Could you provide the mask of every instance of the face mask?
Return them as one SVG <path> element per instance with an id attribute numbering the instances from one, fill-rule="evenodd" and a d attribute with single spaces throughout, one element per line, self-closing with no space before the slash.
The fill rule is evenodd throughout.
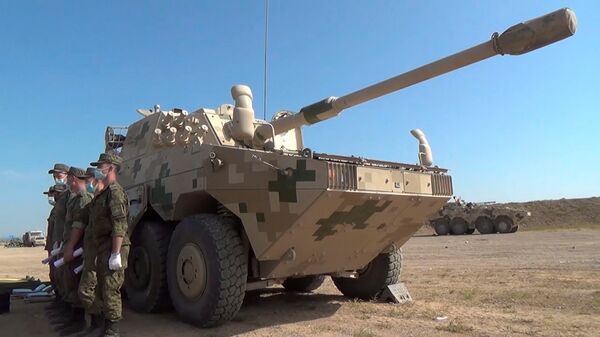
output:
<path id="1" fill-rule="evenodd" d="M 48 197 L 48 203 L 53 206 L 57 203 L 56 202 L 53 196 L 49 196 L 51 197 Z"/>
<path id="2" fill-rule="evenodd" d="M 86 191 L 89 193 L 94 193 L 95 191 L 95 186 L 90 182 L 88 183 L 86 183 Z"/>
<path id="3" fill-rule="evenodd" d="M 55 178 L 54 181 L 55 179 L 55 184 L 58 185 L 66 185 L 66 179 L 64 178 Z"/>
<path id="4" fill-rule="evenodd" d="M 104 180 L 106 178 L 106 174 L 101 171 L 103 170 L 97 169 L 94 172 L 94 178 L 97 180 Z"/>

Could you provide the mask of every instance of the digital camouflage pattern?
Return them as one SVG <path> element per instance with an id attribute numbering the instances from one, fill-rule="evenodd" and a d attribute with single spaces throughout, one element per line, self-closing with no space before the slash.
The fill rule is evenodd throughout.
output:
<path id="1" fill-rule="evenodd" d="M 84 245 L 91 248 L 88 263 L 84 262 L 85 273 L 79 286 L 79 295 L 89 313 L 94 314 L 101 311 L 105 319 L 118 322 L 122 317 L 121 289 L 124 278 L 124 271 L 127 267 L 127 262 L 130 243 L 129 239 L 127 218 L 128 208 L 128 199 L 119 183 L 114 182 L 109 185 L 93 199 L 89 205 L 81 212 L 77 222 L 88 224 L 85 228 Z M 112 238 L 118 236 L 123 237 L 123 242 L 120 253 L 121 253 L 122 268 L 116 271 L 110 270 L 108 264 L 112 246 Z M 95 258 L 95 264 L 90 263 L 93 254 Z"/>
<path id="2" fill-rule="evenodd" d="M 155 130 L 165 128 L 166 113 L 153 114 L 130 126 L 120 153 L 124 160 L 118 179 L 125 187 L 132 206 L 129 214 L 133 226 L 147 208 L 153 208 L 165 221 L 177 221 L 194 214 L 215 212 L 215 200 L 240 218 L 253 250 L 259 261 L 282 261 L 291 248 L 295 249 L 296 258 L 265 270 L 263 277 L 270 278 L 333 272 L 361 268 L 391 244 L 402 245 L 422 224 L 427 217 L 441 207 L 452 194 L 451 181 L 445 170 L 395 163 L 380 168 L 365 160 L 364 164 L 344 164 L 347 171 L 357 171 L 353 187 L 332 187 L 337 163 L 331 160 L 310 158 L 297 153 L 301 144 L 294 143 L 301 130 L 276 137 L 276 143 L 284 143 L 291 147 L 280 153 L 237 147 L 234 139 L 224 131 L 227 123 L 231 121 L 233 108 L 222 107 L 217 110 L 201 109 L 184 117 L 195 125 L 207 125 L 207 130 L 202 136 L 181 145 L 158 145 Z"/>
<path id="3" fill-rule="evenodd" d="M 491 232 L 510 233 L 514 233 L 530 214 L 529 211 L 501 206 L 491 203 L 483 203 L 479 204 L 473 203 L 465 203 L 460 200 L 448 203 L 429 220 L 438 234 L 446 234 L 445 232 L 456 234 L 464 234 L 461 228 L 467 228 L 467 234 L 471 234 L 476 229 L 485 232 L 485 228 L 482 229 L 481 225 L 489 225 Z"/>
<path id="4" fill-rule="evenodd" d="M 72 229 L 80 227 L 82 225 L 77 221 L 80 211 L 81 213 L 88 203 L 89 204 L 93 196 L 89 193 L 85 191 L 74 193 L 72 193 L 73 197 L 68 201 L 63 234 L 63 239 L 66 245 L 70 240 Z M 79 299 L 78 291 L 80 275 L 74 273 L 73 270 L 81 264 L 81 258 L 77 258 L 61 267 L 60 269 L 62 276 L 61 278 L 63 283 L 63 300 L 68 303 L 76 307 L 80 307 L 81 303 Z M 80 242 L 76 247 L 82 246 Z"/>
<path id="5" fill-rule="evenodd" d="M 301 128 L 338 116 L 343 110 L 496 55 L 520 55 L 573 35 L 576 28 L 576 17 L 570 9 L 563 9 L 511 27 L 501 34 L 493 33 L 491 39 L 455 54 L 340 97 L 329 97 L 293 112 L 279 111 L 270 122 L 255 118 L 250 87 L 238 84 L 230 89 L 234 104 L 224 104 L 216 109 L 202 108 L 190 113 L 178 108 L 163 112 L 158 105 L 151 110 L 137 109 L 143 118 L 128 127 L 108 127 L 105 134 L 105 152 L 122 157 L 118 179 L 124 188 L 129 209 L 104 202 L 103 209 L 120 216 L 118 222 L 129 223 L 129 233 L 148 234 L 159 246 L 147 244 L 149 239 L 138 239 L 135 249 L 166 265 L 168 290 L 171 302 L 181 316 L 201 326 L 211 326 L 233 317 L 242 304 L 244 291 L 287 281 L 311 279 L 297 276 L 331 275 L 340 292 L 352 297 L 373 298 L 387 286 L 399 280 L 399 265 L 389 257 L 399 255 L 398 250 L 432 214 L 445 204 L 452 194 L 452 180 L 446 170 L 433 165 L 431 149 L 423 132 L 415 128 L 411 133 L 418 141 L 417 165 L 315 153 L 304 147 Z M 94 217 L 93 226 L 99 250 L 97 270 L 99 287 L 109 295 L 114 294 L 114 309 L 120 311 L 114 290 L 122 281 L 122 274 L 107 271 L 108 250 L 101 248 L 110 233 L 108 222 L 98 223 Z M 167 301 L 164 282 L 155 281 L 136 286 L 133 274 L 128 286 L 138 310 L 154 310 Z M 165 272 L 163 268 L 148 267 L 142 258 L 132 262 L 143 277 Z M 113 307 L 103 296 L 104 309 Z M 171 234 L 167 226 L 177 226 Z"/>

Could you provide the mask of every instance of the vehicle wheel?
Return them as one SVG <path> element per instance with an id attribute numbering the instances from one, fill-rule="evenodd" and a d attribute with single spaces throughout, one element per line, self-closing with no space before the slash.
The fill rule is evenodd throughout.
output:
<path id="1" fill-rule="evenodd" d="M 129 306 L 136 311 L 141 312 L 160 312 L 171 308 L 171 302 L 169 296 L 166 275 L 167 268 L 166 267 L 167 255 L 170 239 L 172 232 L 172 227 L 166 224 L 159 222 L 143 222 L 138 225 L 132 239 L 132 243 L 128 259 L 128 267 L 125 272 L 125 278 L 124 287 L 127 295 Z"/>
<path id="2" fill-rule="evenodd" d="M 284 281 L 282 285 L 287 291 L 298 292 L 310 292 L 315 290 L 321 286 L 325 279 L 325 275 L 311 275 L 309 276 L 293 278 L 289 278 Z"/>
<path id="3" fill-rule="evenodd" d="M 472 234 L 475 232 L 475 228 L 469 228 L 466 233 L 467 234 L 471 235 Z"/>
<path id="4" fill-rule="evenodd" d="M 447 220 L 443 218 L 443 220 L 434 221 L 433 223 L 433 227 L 437 235 L 445 235 L 449 234 L 450 230 L 450 228 Z"/>
<path id="5" fill-rule="evenodd" d="M 495 229 L 494 224 L 490 218 L 486 217 L 479 217 L 476 221 L 476 226 L 477 232 L 478 230 L 480 234 L 490 234 L 495 233 Z"/>
<path id="6" fill-rule="evenodd" d="M 514 233 L 517 232 L 517 231 L 519 227 L 518 225 L 514 225 L 510 233 Z"/>
<path id="7" fill-rule="evenodd" d="M 332 277 L 333 282 L 340 292 L 347 297 L 354 298 L 358 298 L 364 300 L 370 300 L 379 296 L 386 286 L 399 282 L 402 265 L 402 251 L 395 247 L 391 252 L 381 253 L 359 272 L 357 278 Z"/>
<path id="8" fill-rule="evenodd" d="M 513 220 L 506 216 L 500 216 L 495 219 L 494 223 L 495 227 L 495 230 L 502 234 L 511 233 L 513 226 Z"/>
<path id="9" fill-rule="evenodd" d="M 467 232 L 468 228 L 468 224 L 467 223 L 464 219 L 460 218 L 456 217 L 458 218 L 453 218 L 450 223 L 450 226 L 452 234 L 457 235 L 463 235 Z"/>
<path id="10" fill-rule="evenodd" d="M 233 318 L 240 308 L 244 299 L 247 277 L 247 255 L 243 248 L 242 241 L 238 233 L 234 222 L 224 220 L 217 215 L 209 214 L 199 214 L 183 219 L 176 228 L 172 236 L 168 252 L 167 277 L 172 303 L 181 318 L 185 321 L 201 327 L 209 327 L 218 325 Z"/>

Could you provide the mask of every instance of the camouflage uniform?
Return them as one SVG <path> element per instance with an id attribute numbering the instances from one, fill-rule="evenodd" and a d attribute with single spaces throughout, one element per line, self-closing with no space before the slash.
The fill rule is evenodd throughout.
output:
<path id="1" fill-rule="evenodd" d="M 67 210 L 65 218 L 65 222 L 63 234 L 64 247 L 68 244 L 71 238 L 72 228 L 77 228 L 74 221 L 78 216 L 78 215 L 92 199 L 92 195 L 85 190 L 75 193 L 71 193 L 72 197 L 67 204 Z M 77 293 L 79 284 L 80 275 L 75 274 L 73 270 L 81 264 L 81 258 L 77 258 L 61 267 L 63 280 L 63 287 L 64 291 L 63 298 L 65 302 L 69 303 L 74 307 L 82 307 Z M 79 168 L 71 167 L 68 174 L 76 177 L 85 175 L 85 171 Z M 76 249 L 82 245 L 77 242 L 75 249 Z"/>
<path id="2" fill-rule="evenodd" d="M 128 205 L 127 197 L 123 189 L 117 182 L 113 182 L 95 197 L 82 213 L 81 221 L 89 223 L 86 229 L 90 234 L 97 251 L 96 261 L 97 291 L 93 292 L 88 289 L 85 293 L 79 292 L 87 299 L 82 299 L 86 306 L 91 308 L 95 305 L 100 305 L 104 318 L 112 322 L 119 321 L 122 317 L 122 307 L 120 290 L 124 280 L 124 272 L 127 267 L 127 262 L 130 242 L 127 231 L 128 227 L 127 219 Z M 122 265 L 121 270 L 109 270 L 109 258 L 111 254 L 113 237 L 123 237 L 123 242 L 120 250 Z M 113 155 L 101 154 L 99 161 L 112 159 L 111 163 L 120 164 L 120 158 Z M 99 300 L 92 297 L 100 296 Z M 98 166 L 96 161 L 92 166 Z M 87 284 L 83 288 L 90 288 Z"/>
<path id="3" fill-rule="evenodd" d="M 68 189 L 58 198 L 54 207 L 54 220 L 52 237 L 55 242 L 60 245 L 62 242 L 63 246 L 67 243 L 63 243 L 63 236 L 64 226 L 66 218 L 67 208 L 67 204 L 73 195 Z M 62 269 L 64 269 L 64 266 L 60 268 L 54 268 L 54 278 L 56 282 L 56 286 L 60 295 L 64 299 L 65 292 L 64 285 L 64 279 Z"/>
<path id="4" fill-rule="evenodd" d="M 52 234 L 53 234 L 54 223 L 55 219 L 55 206 L 53 206 L 50 212 L 48 219 L 47 218 L 46 244 L 44 249 L 48 252 L 48 254 L 52 251 L 52 247 L 54 242 Z M 54 267 L 52 261 L 49 264 L 49 277 L 52 284 L 56 287 L 56 283 L 54 277 Z M 51 186 L 48 191 L 42 194 L 48 195 L 55 192 L 54 186 Z"/>

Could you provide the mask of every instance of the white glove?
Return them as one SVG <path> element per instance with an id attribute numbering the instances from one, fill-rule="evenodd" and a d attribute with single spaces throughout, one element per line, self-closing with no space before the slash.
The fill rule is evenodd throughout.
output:
<path id="1" fill-rule="evenodd" d="M 121 257 L 120 253 L 111 253 L 109 260 L 109 269 L 112 270 L 118 270 L 122 268 Z"/>

